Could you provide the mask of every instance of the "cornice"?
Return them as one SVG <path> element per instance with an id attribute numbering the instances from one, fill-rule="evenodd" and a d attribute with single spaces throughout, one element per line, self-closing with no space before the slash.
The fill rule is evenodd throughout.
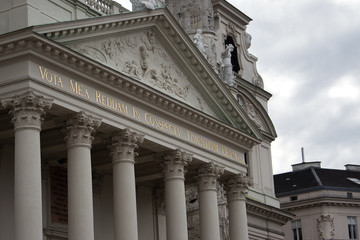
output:
<path id="1" fill-rule="evenodd" d="M 276 221 L 283 225 L 290 220 L 295 216 L 291 213 L 278 208 L 272 207 L 255 201 L 248 198 L 247 197 L 246 202 L 247 213 L 250 214 L 256 215 L 263 218 L 270 219 L 274 221 Z"/>
<path id="2" fill-rule="evenodd" d="M 300 209 L 317 207 L 326 206 L 349 207 L 353 207 L 358 208 L 360 207 L 360 199 L 343 198 L 333 197 L 318 197 L 320 198 L 315 198 L 304 200 L 300 200 L 286 203 L 282 203 L 281 206 L 282 209 L 288 211 L 298 210 Z"/>
<path id="3" fill-rule="evenodd" d="M 260 142 L 256 137 L 252 137 L 237 129 L 221 122 L 214 118 L 188 106 L 129 77 L 88 58 L 38 34 L 33 32 L 29 29 L 25 29 L 20 38 L 15 34 L 6 35 L 7 41 L 0 37 L 0 52 L 1 54 L 0 61 L 18 58 L 25 58 L 24 54 L 47 61 L 51 58 L 52 63 L 62 67 L 65 65 L 87 75 L 89 80 L 96 78 L 96 83 L 111 89 L 121 90 L 121 93 L 136 101 L 141 100 L 150 107 L 157 107 L 157 110 L 162 109 L 163 112 L 171 116 L 176 115 L 180 119 L 210 132 L 227 141 L 239 143 L 249 149 Z"/>
<path id="4" fill-rule="evenodd" d="M 229 21 L 236 23 L 241 23 L 241 25 L 237 24 L 240 27 L 244 30 L 249 23 L 252 19 L 242 12 L 226 1 L 222 0 L 212 0 L 212 2 L 214 9 L 214 15 L 217 16 L 219 11 L 227 14 L 223 14 L 228 18 Z"/>

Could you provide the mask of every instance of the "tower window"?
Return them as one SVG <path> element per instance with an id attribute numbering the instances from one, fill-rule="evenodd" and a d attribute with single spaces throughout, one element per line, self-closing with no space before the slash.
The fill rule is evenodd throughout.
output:
<path id="1" fill-rule="evenodd" d="M 232 37 L 228 35 L 225 41 L 225 46 L 231 44 L 234 46 L 234 49 L 231 55 L 231 58 L 232 70 L 238 73 L 240 69 L 239 60 L 238 62 L 238 57 L 237 48 Z"/>

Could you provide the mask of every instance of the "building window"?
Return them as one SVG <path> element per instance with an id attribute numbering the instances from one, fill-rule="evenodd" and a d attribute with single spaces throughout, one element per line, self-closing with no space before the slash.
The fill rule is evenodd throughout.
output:
<path id="1" fill-rule="evenodd" d="M 356 222 L 356 217 L 348 217 L 348 227 L 349 239 L 351 240 L 355 240 L 359 239 L 357 238 L 357 234 L 356 227 L 357 229 Z"/>
<path id="2" fill-rule="evenodd" d="M 225 46 L 232 44 L 234 48 L 234 49 L 231 55 L 232 70 L 238 73 L 240 69 L 240 65 L 239 65 L 237 49 L 236 44 L 234 42 L 233 38 L 231 36 L 227 36 L 227 38 L 225 40 Z"/>
<path id="3" fill-rule="evenodd" d="M 292 221 L 292 228 L 293 236 L 293 240 L 302 240 L 302 233 L 301 224 L 301 220 L 294 220 L 296 221 Z"/>
<path id="4" fill-rule="evenodd" d="M 291 196 L 290 199 L 290 201 L 294 201 L 298 200 L 298 196 Z"/>

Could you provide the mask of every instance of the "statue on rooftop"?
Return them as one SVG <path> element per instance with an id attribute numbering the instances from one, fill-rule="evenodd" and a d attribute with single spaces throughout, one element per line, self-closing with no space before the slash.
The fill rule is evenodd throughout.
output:
<path id="1" fill-rule="evenodd" d="M 235 86 L 234 74 L 233 73 L 231 60 L 231 56 L 234 49 L 234 47 L 232 44 L 228 44 L 225 49 L 223 53 L 222 51 L 221 58 L 220 73 L 220 77 L 224 83 L 230 86 Z"/>
<path id="2" fill-rule="evenodd" d="M 202 37 L 202 31 L 201 29 L 197 29 L 197 31 L 193 39 L 194 42 L 196 46 L 205 58 L 207 59 L 207 55 L 204 45 Z"/>

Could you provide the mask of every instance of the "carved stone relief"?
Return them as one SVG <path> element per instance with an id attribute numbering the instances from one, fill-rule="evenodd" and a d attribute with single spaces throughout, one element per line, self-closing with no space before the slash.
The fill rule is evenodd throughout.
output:
<path id="1" fill-rule="evenodd" d="M 244 38 L 245 42 L 245 45 L 246 49 L 249 49 L 251 45 L 252 36 L 246 32 L 244 33 L 245 39 Z"/>
<path id="2" fill-rule="evenodd" d="M 168 0 L 167 7 L 172 13 L 176 19 L 187 33 L 194 33 L 197 29 L 201 29 L 207 31 L 214 31 L 214 19 L 213 6 L 210 0 L 188 0 L 180 1 Z"/>
<path id="3" fill-rule="evenodd" d="M 319 239 L 320 240 L 325 240 L 334 239 L 335 234 L 334 233 L 335 231 L 334 218 L 329 215 L 321 215 L 317 220 L 317 228 Z"/>
<path id="4" fill-rule="evenodd" d="M 253 84 L 263 89 L 264 87 L 263 79 L 262 79 L 260 75 L 255 75 L 257 76 L 253 76 L 252 81 Z"/>
<path id="5" fill-rule="evenodd" d="M 196 184 L 186 185 L 186 200 L 188 224 L 188 230 L 189 240 L 200 240 L 200 226 L 199 213 L 198 192 L 198 188 Z M 218 210 L 220 227 L 220 240 L 230 240 L 229 233 L 229 223 L 227 205 L 226 192 L 223 184 L 217 183 L 218 206 Z"/>
<path id="6" fill-rule="evenodd" d="M 85 41 L 75 43 L 69 43 L 70 47 L 75 50 L 115 69 L 163 92 L 206 113 L 215 116 L 210 107 L 204 104 L 205 102 L 195 90 L 195 89 L 190 83 L 187 77 L 157 40 L 154 32 L 150 30 L 145 32 L 141 32 L 125 35 L 110 36 L 89 42 Z"/>
<path id="7" fill-rule="evenodd" d="M 241 106 L 246 113 L 247 113 L 249 117 L 256 125 L 259 129 L 265 130 L 263 122 L 262 122 L 260 114 L 257 112 L 253 104 L 242 96 L 238 95 L 238 101 Z"/>

